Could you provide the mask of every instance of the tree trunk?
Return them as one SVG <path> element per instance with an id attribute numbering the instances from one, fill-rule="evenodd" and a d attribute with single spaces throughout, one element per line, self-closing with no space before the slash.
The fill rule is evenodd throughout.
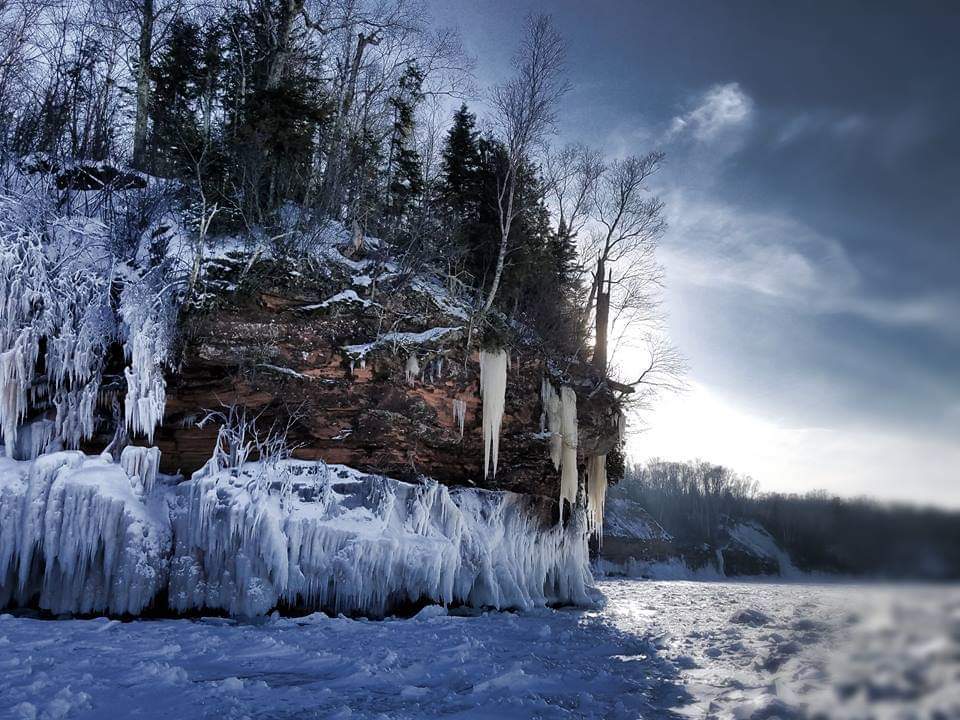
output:
<path id="1" fill-rule="evenodd" d="M 380 42 L 375 33 L 368 34 L 358 33 L 356 49 L 345 80 L 341 102 L 334 124 L 322 186 L 321 201 L 326 210 L 335 216 L 339 216 L 340 177 L 343 154 L 343 147 L 347 118 L 354 100 L 363 55 L 367 45 L 375 45 Z"/>
<path id="2" fill-rule="evenodd" d="M 136 102 L 134 134 L 133 164 L 136 169 L 146 170 L 148 120 L 151 98 L 150 77 L 154 22 L 154 0 L 143 0 L 143 15 L 140 29 L 138 49 L 138 62 L 136 82 Z"/>
<path id="3" fill-rule="evenodd" d="M 501 240 L 498 254 L 498 258 L 492 285 L 483 307 L 482 314 L 486 314 L 491 308 L 498 290 L 504 268 L 513 216 L 513 208 L 516 182 L 515 181 L 516 173 L 515 169 L 509 169 L 510 176 L 507 182 L 507 207 L 504 213 L 502 198 L 498 205 L 501 216 Z"/>
<path id="4" fill-rule="evenodd" d="M 610 290 L 612 278 L 612 270 L 605 281 L 604 276 L 605 269 L 602 259 L 598 261 L 597 276 L 597 282 L 595 340 L 595 345 L 593 359 L 593 365 L 596 371 L 602 375 L 606 375 L 607 367 L 609 318 L 610 306 Z"/>

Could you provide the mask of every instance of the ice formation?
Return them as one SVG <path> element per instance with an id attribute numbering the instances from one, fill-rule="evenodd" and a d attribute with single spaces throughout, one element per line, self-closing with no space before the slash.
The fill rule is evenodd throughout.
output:
<path id="1" fill-rule="evenodd" d="M 502 350 L 492 351 L 480 350 L 480 391 L 483 401 L 482 424 L 484 443 L 484 478 L 488 476 L 492 455 L 492 466 L 493 476 L 496 476 L 501 425 L 504 410 L 507 368 L 507 353 Z"/>
<path id="2" fill-rule="evenodd" d="M 461 439 L 462 437 L 463 439 L 466 413 L 466 403 L 463 399 L 455 398 L 453 401 L 453 411 L 454 421 L 457 425 Z"/>
<path id="3" fill-rule="evenodd" d="M 577 397 L 575 391 L 566 385 L 561 388 L 561 432 L 562 436 L 561 465 L 560 510 L 562 521 L 564 500 L 568 501 L 571 507 L 575 505 L 578 486 L 577 451 L 578 441 Z"/>
<path id="4" fill-rule="evenodd" d="M 416 486 L 379 476 L 363 475 L 344 467 L 284 461 L 296 479 L 289 495 L 274 493 L 253 500 L 243 475 L 257 470 L 248 465 L 238 477 L 225 473 L 201 476 L 179 486 L 173 520 L 175 544 L 168 595 L 173 610 L 221 609 L 238 616 L 265 614 L 279 603 L 300 608 L 382 615 L 397 605 L 424 602 L 526 608 L 552 603 L 587 603 L 586 589 L 591 581 L 586 546 L 586 518 L 582 511 L 567 528 L 550 522 L 548 513 L 537 498 L 505 492 L 449 488 L 431 481 Z"/>
<path id="5" fill-rule="evenodd" d="M 541 432 L 550 431 L 550 455 L 555 469 L 560 470 L 562 451 L 562 424 L 561 399 L 550 381 L 544 376 L 541 387 L 541 397 L 543 408 L 541 419 Z"/>
<path id="6" fill-rule="evenodd" d="M 586 468 L 587 484 L 587 517 L 591 532 L 597 539 L 602 544 L 604 510 L 608 481 L 607 483 L 606 454 L 592 456 L 588 459 Z"/>
<path id="7" fill-rule="evenodd" d="M 164 596 L 174 611 L 221 610 L 240 616 L 260 615 L 280 606 L 379 616 L 410 603 L 462 604 L 503 608 L 525 608 L 560 603 L 586 604 L 591 578 L 586 539 L 589 530 L 585 512 L 580 508 L 566 525 L 553 523 L 549 501 L 534 496 L 469 488 L 451 489 L 432 481 L 413 484 L 319 463 L 288 460 L 220 469 L 214 463 L 178 485 L 156 483 L 157 449 L 129 446 L 116 464 L 108 455 L 87 456 L 77 451 L 50 453 L 30 462 L 0 458 L 0 606 L 33 604 L 55 613 L 137 614 Z"/>
<path id="8" fill-rule="evenodd" d="M 143 493 L 151 493 L 155 484 L 159 470 L 160 450 L 155 447 L 141 447 L 132 445 L 124 448 L 121 453 L 120 460 L 120 466 Z"/>
<path id="9" fill-rule="evenodd" d="M 144 435 L 148 442 L 152 442 L 156 427 L 161 424 L 166 403 L 165 384 L 162 367 L 167 362 L 172 331 L 171 309 L 160 295 L 145 300 L 142 296 L 143 289 L 132 283 L 124 291 L 121 297 L 121 313 L 125 335 L 124 350 L 129 364 L 125 371 L 127 390 L 125 401 L 125 420 L 127 427 L 135 433 Z"/>
<path id="10" fill-rule="evenodd" d="M 405 378 L 408 385 L 413 385 L 421 370 L 416 354 L 412 353 L 407 358 L 404 369 Z"/>
<path id="11" fill-rule="evenodd" d="M 100 385 L 100 365 L 106 348 L 115 333 L 115 323 L 108 306 L 110 278 L 82 265 L 72 255 L 54 262 L 56 254 L 45 250 L 39 233 L 10 223 L 8 207 L 0 202 L 0 428 L 7 456 L 16 452 L 19 425 L 32 411 L 45 412 L 56 410 L 55 434 L 66 446 L 75 447 L 93 433 L 93 417 Z M 38 365 L 43 368 L 42 374 L 37 374 Z"/>
<path id="12" fill-rule="evenodd" d="M 46 454 L 29 463 L 0 458 L 0 608 L 9 604 L 25 605 L 31 603 L 54 613 L 92 613 L 137 614 L 149 605 L 166 584 L 170 541 L 169 518 L 162 498 L 148 504 L 135 491 L 130 476 L 107 456 L 90 457 L 76 451 Z"/>

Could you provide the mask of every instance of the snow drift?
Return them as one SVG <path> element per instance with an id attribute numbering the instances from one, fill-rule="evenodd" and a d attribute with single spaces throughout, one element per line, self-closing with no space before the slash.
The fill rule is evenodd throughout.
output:
<path id="1" fill-rule="evenodd" d="M 57 613 L 137 614 L 166 597 L 171 611 L 220 610 L 239 616 L 257 616 L 279 607 L 381 616 L 394 609 L 424 603 L 500 608 L 529 608 L 551 604 L 587 604 L 590 583 L 586 515 L 581 508 L 563 524 L 553 522 L 553 501 L 533 496 L 468 488 L 450 489 L 429 479 L 415 485 L 338 466 L 289 460 L 218 470 L 213 465 L 177 485 L 156 473 L 156 449 L 127 447 L 120 462 L 79 452 L 58 452 L 30 462 L 0 458 L 0 605 L 32 605 Z"/>

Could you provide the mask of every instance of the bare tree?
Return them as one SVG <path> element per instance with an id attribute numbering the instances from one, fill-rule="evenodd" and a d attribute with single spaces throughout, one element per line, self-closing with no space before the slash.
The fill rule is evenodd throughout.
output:
<path id="1" fill-rule="evenodd" d="M 593 314 L 595 327 L 595 344 L 593 364 L 600 373 L 606 373 L 609 358 L 608 337 L 611 324 L 611 313 L 630 322 L 651 320 L 656 307 L 656 294 L 661 282 L 661 273 L 654 256 L 656 244 L 666 228 L 662 201 L 649 193 L 646 182 L 660 168 L 664 155 L 658 151 L 642 156 L 632 156 L 613 162 L 598 181 L 592 212 L 597 227 L 585 249 L 585 257 L 596 257 L 596 265 L 586 310 L 586 318 Z"/>
<path id="2" fill-rule="evenodd" d="M 521 210 L 515 203 L 519 170 L 535 146 L 543 140 L 554 124 L 557 105 L 570 86 L 562 76 L 566 54 L 566 43 L 557 31 L 548 15 L 528 16 L 526 23 L 526 34 L 517 53 L 515 78 L 493 90 L 492 102 L 497 114 L 495 120 L 506 150 L 506 161 L 497 183 L 497 202 L 500 236 L 498 256 L 492 283 L 482 310 L 484 314 L 491 308 L 499 287 L 509 246 L 511 226 Z"/>
<path id="3" fill-rule="evenodd" d="M 545 188 L 557 218 L 557 231 L 566 239 L 573 239 L 579 236 L 590 216 L 595 200 L 598 185 L 606 169 L 604 162 L 599 152 L 581 144 L 569 144 L 560 149 L 548 151 L 545 155 L 543 168 Z"/>

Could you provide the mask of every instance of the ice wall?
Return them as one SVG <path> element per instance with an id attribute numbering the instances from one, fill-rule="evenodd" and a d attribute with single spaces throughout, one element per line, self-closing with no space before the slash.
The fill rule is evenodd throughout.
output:
<path id="1" fill-rule="evenodd" d="M 139 494 L 127 473 L 107 456 L 88 456 L 76 451 L 47 454 L 30 463 L 0 457 L 0 606 L 33 604 L 55 613 L 90 613 L 137 614 L 149 605 L 166 583 L 171 535 L 164 499 Z"/>
<path id="2" fill-rule="evenodd" d="M 30 462 L 0 458 L 0 605 L 34 605 L 55 613 L 138 614 L 166 593 L 171 611 L 222 610 L 237 616 L 259 616 L 279 606 L 381 616 L 397 608 L 419 603 L 461 604 L 499 608 L 528 608 L 550 604 L 585 604 L 591 582 L 587 550 L 588 519 L 581 508 L 563 525 L 553 521 L 553 503 L 540 497 L 470 488 L 451 489 L 430 480 L 415 485 L 338 466 L 287 460 L 198 473 L 190 480 L 174 485 L 158 482 L 155 448 L 127 447 L 117 464 L 107 455 L 88 456 L 76 451 L 50 453 Z"/>
<path id="3" fill-rule="evenodd" d="M 586 544 L 586 518 L 581 511 L 567 527 L 550 522 L 550 513 L 537 498 L 505 492 L 449 488 L 431 481 L 416 486 L 380 476 L 363 475 L 342 466 L 326 466 L 286 461 L 297 478 L 288 495 L 273 494 L 253 501 L 246 479 L 222 473 L 194 479 L 179 486 L 174 521 L 175 548 L 169 592 L 171 607 L 179 611 L 210 607 L 243 616 L 263 614 L 280 603 L 300 608 L 382 615 L 394 607 L 421 602 L 527 609 L 549 603 L 585 603 L 590 582 Z M 244 473 L 257 472 L 251 465 Z"/>

